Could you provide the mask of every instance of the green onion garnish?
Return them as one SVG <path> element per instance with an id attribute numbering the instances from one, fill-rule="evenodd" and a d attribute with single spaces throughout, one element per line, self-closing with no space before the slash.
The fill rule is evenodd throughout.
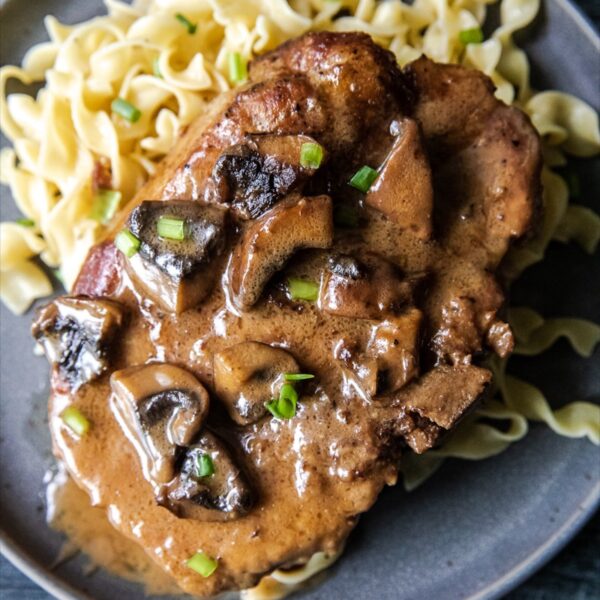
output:
<path id="1" fill-rule="evenodd" d="M 60 417 L 65 424 L 76 434 L 80 437 L 87 433 L 90 427 L 90 422 L 80 410 L 73 406 L 68 407 L 61 413 Z"/>
<path id="2" fill-rule="evenodd" d="M 216 570 L 218 566 L 218 561 L 204 553 L 205 552 L 197 551 L 191 558 L 187 560 L 186 565 L 190 568 L 206 578 L 213 574 Z"/>
<path id="3" fill-rule="evenodd" d="M 90 215 L 91 218 L 105 225 L 108 224 L 116 212 L 121 200 L 121 193 L 118 191 L 106 189 L 100 189 L 94 196 L 92 208 Z"/>
<path id="4" fill-rule="evenodd" d="M 464 30 L 459 33 L 459 38 L 460 42 L 464 45 L 471 44 L 478 44 L 482 42 L 484 38 L 481 28 L 477 27 L 473 28 Z"/>
<path id="5" fill-rule="evenodd" d="M 334 208 L 333 218 L 336 225 L 349 228 L 356 228 L 359 224 L 359 214 L 357 209 L 351 206 L 343 204 L 337 204 Z"/>
<path id="6" fill-rule="evenodd" d="M 269 402 L 265 403 L 265 407 L 269 410 L 274 417 L 280 419 L 290 419 L 294 417 L 296 413 L 298 395 L 292 384 L 286 382 L 281 389 L 279 399 L 274 399 Z"/>
<path id="7" fill-rule="evenodd" d="M 366 193 L 374 182 L 378 175 L 376 170 L 368 166 L 363 166 L 357 171 L 349 181 L 349 185 L 362 192 Z"/>
<path id="8" fill-rule="evenodd" d="M 189 34 L 193 34 L 196 32 L 197 26 L 197 25 L 193 23 L 181 13 L 176 13 L 175 18 L 185 27 L 186 27 Z"/>
<path id="9" fill-rule="evenodd" d="M 132 123 L 137 122 L 140 118 L 142 113 L 139 109 L 129 102 L 122 98 L 117 98 L 112 101 L 111 106 L 112 111 L 126 120 Z"/>
<path id="10" fill-rule="evenodd" d="M 284 380 L 289 382 L 306 380 L 315 378 L 314 374 L 294 373 L 285 373 L 284 376 Z"/>
<path id="11" fill-rule="evenodd" d="M 35 222 L 31 219 L 25 218 L 21 218 L 16 220 L 16 223 L 24 227 L 31 227 L 35 226 Z"/>
<path id="12" fill-rule="evenodd" d="M 185 219 L 165 216 L 161 216 L 158 220 L 157 225 L 157 232 L 159 237 L 169 239 L 182 241 L 185 237 Z"/>
<path id="13" fill-rule="evenodd" d="M 243 83 L 247 78 L 247 64 L 239 52 L 232 52 L 228 54 L 229 76 L 231 83 Z"/>
<path id="14" fill-rule="evenodd" d="M 212 476 L 215 472 L 215 468 L 214 463 L 210 455 L 206 454 L 201 454 L 203 455 L 197 456 L 196 467 L 196 474 L 198 478 L 202 478 Z"/>
<path id="15" fill-rule="evenodd" d="M 132 233 L 127 229 L 123 229 L 115 236 L 115 244 L 118 249 L 129 258 L 136 254 L 140 247 L 141 241 Z"/>
<path id="16" fill-rule="evenodd" d="M 159 57 L 156 57 L 153 61 L 152 65 L 153 69 L 153 75 L 158 78 L 162 78 L 162 74 L 160 70 L 159 61 Z"/>
<path id="17" fill-rule="evenodd" d="M 312 169 L 317 169 L 320 167 L 323 157 L 323 149 L 321 145 L 317 143 L 308 142 L 301 145 L 300 162 L 302 167 Z"/>
<path id="18" fill-rule="evenodd" d="M 316 301 L 318 297 L 319 285 L 314 282 L 292 277 L 287 279 L 289 293 L 292 300 L 297 300 Z"/>
<path id="19" fill-rule="evenodd" d="M 54 277 L 63 285 L 64 288 L 65 284 L 64 278 L 60 269 L 59 270 L 58 268 L 53 270 Z"/>

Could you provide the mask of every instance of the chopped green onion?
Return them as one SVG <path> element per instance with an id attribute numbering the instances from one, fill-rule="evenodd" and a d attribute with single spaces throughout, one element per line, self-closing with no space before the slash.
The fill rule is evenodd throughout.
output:
<path id="1" fill-rule="evenodd" d="M 317 143 L 308 142 L 301 145 L 300 162 L 302 167 L 312 169 L 317 169 L 320 167 L 323 157 L 323 149 L 321 145 Z"/>
<path id="2" fill-rule="evenodd" d="M 196 473 L 197 477 L 200 478 L 209 477 L 215 473 L 215 468 L 214 463 L 210 455 L 206 454 L 202 454 L 201 456 L 197 456 Z"/>
<path id="3" fill-rule="evenodd" d="M 460 42 L 464 45 L 471 44 L 478 44 L 482 42 L 484 38 L 483 31 L 478 27 L 473 28 L 464 30 L 459 33 L 459 38 Z"/>
<path id="4" fill-rule="evenodd" d="M 319 285 L 314 282 L 292 277 L 289 277 L 287 281 L 289 294 L 292 300 L 297 300 L 316 301 L 318 297 Z"/>
<path id="5" fill-rule="evenodd" d="M 16 223 L 24 227 L 33 227 L 35 226 L 35 222 L 31 219 L 25 218 L 21 218 L 17 220 L 16 219 Z"/>
<path id="6" fill-rule="evenodd" d="M 54 276 L 63 286 L 64 288 L 65 284 L 64 279 L 60 269 L 54 269 L 53 272 Z"/>
<path id="7" fill-rule="evenodd" d="M 233 52 L 228 54 L 229 75 L 230 81 L 234 83 L 243 83 L 247 78 L 247 64 L 239 52 Z"/>
<path id="8" fill-rule="evenodd" d="M 378 175 L 376 170 L 368 166 L 363 166 L 357 171 L 349 181 L 349 185 L 362 192 L 366 193 L 374 182 Z"/>
<path id="9" fill-rule="evenodd" d="M 158 78 L 162 78 L 162 74 L 160 70 L 159 61 L 159 57 L 156 57 L 153 61 L 153 75 Z"/>
<path id="10" fill-rule="evenodd" d="M 218 561 L 204 553 L 205 552 L 197 551 L 191 558 L 187 560 L 186 565 L 191 569 L 195 571 L 205 578 L 213 574 L 216 570 L 218 566 Z"/>
<path id="11" fill-rule="evenodd" d="M 118 191 L 106 189 L 100 189 L 94 196 L 92 208 L 90 215 L 91 218 L 105 225 L 108 224 L 116 212 L 121 200 L 121 193 Z"/>
<path id="12" fill-rule="evenodd" d="M 352 228 L 358 227 L 359 223 L 359 214 L 357 209 L 351 206 L 343 204 L 339 204 L 334 207 L 334 212 L 333 216 L 335 224 L 343 227 Z"/>
<path id="13" fill-rule="evenodd" d="M 136 254 L 140 247 L 141 241 L 132 233 L 127 229 L 123 229 L 115 236 L 115 244 L 118 249 L 129 258 Z"/>
<path id="14" fill-rule="evenodd" d="M 192 23 L 189 19 L 182 14 L 178 12 L 175 16 L 175 18 L 185 27 L 186 27 L 189 34 L 193 34 L 195 33 L 197 28 L 197 24 Z"/>
<path id="15" fill-rule="evenodd" d="M 185 237 L 185 219 L 165 216 L 161 216 L 158 220 L 157 225 L 157 232 L 159 237 L 168 239 L 182 241 Z"/>
<path id="16" fill-rule="evenodd" d="M 294 417 L 296 413 L 298 395 L 292 384 L 286 382 L 281 389 L 279 399 L 274 399 L 269 402 L 265 403 L 265 407 L 269 410 L 274 417 L 280 419 L 290 419 Z"/>
<path id="17" fill-rule="evenodd" d="M 80 410 L 73 406 L 69 406 L 59 415 L 62 420 L 74 433 L 80 437 L 87 433 L 90 427 L 90 422 Z"/>
<path id="18" fill-rule="evenodd" d="M 113 100 L 111 107 L 112 111 L 126 120 L 133 123 L 137 122 L 140 118 L 142 113 L 138 108 L 124 99 L 119 97 Z"/>
<path id="19" fill-rule="evenodd" d="M 289 382 L 306 380 L 315 378 L 314 374 L 292 373 L 285 373 L 284 376 L 284 380 Z"/>

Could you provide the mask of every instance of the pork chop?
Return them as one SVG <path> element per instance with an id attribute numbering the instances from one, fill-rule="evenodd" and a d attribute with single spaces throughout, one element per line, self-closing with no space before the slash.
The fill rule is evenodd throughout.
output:
<path id="1" fill-rule="evenodd" d="M 150 181 L 138 192 L 109 238 L 91 250 L 72 293 L 80 300 L 58 298 L 33 329 L 39 341 L 51 339 L 53 369 L 49 416 L 55 453 L 95 505 L 104 507 L 114 527 L 136 542 L 189 593 L 203 595 L 252 586 L 273 569 L 303 564 L 317 551 L 334 552 L 342 546 L 360 514 L 369 509 L 385 484 L 395 484 L 402 453 L 424 452 L 438 443 L 482 397 L 492 377 L 480 362 L 490 350 L 505 356 L 512 350 L 512 333 L 500 317 L 505 293 L 493 274 L 512 241 L 532 228 L 540 190 L 540 140 L 525 115 L 495 99 L 490 79 L 475 71 L 420 59 L 401 70 L 391 54 L 360 33 L 309 33 L 250 63 L 248 84 L 215 100 L 210 113 L 191 125 Z M 118 335 L 99 318 L 91 322 L 89 303 L 109 301 L 119 306 Z M 68 407 L 77 408 L 92 424 L 84 435 L 77 435 L 62 418 Z M 217 569 L 205 578 L 187 563 L 199 552 L 218 561 Z M 75 373 L 78 351 L 94 360 L 95 369 Z"/>

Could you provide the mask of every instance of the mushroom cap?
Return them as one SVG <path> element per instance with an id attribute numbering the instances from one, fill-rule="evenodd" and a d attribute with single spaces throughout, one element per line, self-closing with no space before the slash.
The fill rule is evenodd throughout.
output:
<path id="1" fill-rule="evenodd" d="M 285 373 L 298 373 L 299 366 L 293 356 L 286 351 L 260 342 L 251 341 L 236 344 L 214 355 L 214 383 L 217 396 L 224 404 L 231 418 L 240 425 L 246 425 L 255 422 L 268 413 L 264 403 L 277 396 Z"/>
<path id="2" fill-rule="evenodd" d="M 159 502 L 180 517 L 208 521 L 221 521 L 235 519 L 245 515 L 253 505 L 254 495 L 243 472 L 238 468 L 231 454 L 222 440 L 208 431 L 204 431 L 194 443 L 186 449 L 180 472 L 169 485 L 166 493 Z M 208 456 L 215 472 L 202 477 L 200 470 L 200 459 Z"/>
<path id="3" fill-rule="evenodd" d="M 114 372 L 111 377 L 111 408 L 126 435 L 137 451 L 146 478 L 152 483 L 159 486 L 168 482 L 174 477 L 176 464 L 182 447 L 187 446 L 198 433 L 206 418 L 209 406 L 209 396 L 202 384 L 189 372 L 179 367 L 163 363 L 158 363 L 132 367 Z"/>
<path id="4" fill-rule="evenodd" d="M 246 310 L 253 306 L 259 299 L 267 282 L 277 270 L 281 268 L 294 253 L 303 248 L 329 248 L 333 242 L 332 200 L 329 196 L 302 197 L 296 194 L 292 194 L 256 220 L 247 228 L 232 255 L 228 268 L 226 279 L 232 301 L 239 309 Z"/>
<path id="5" fill-rule="evenodd" d="M 131 211 L 128 221 L 128 226 L 132 233 L 141 240 L 140 251 L 141 256 L 159 268 L 170 277 L 178 280 L 184 278 L 223 250 L 225 243 L 225 225 L 226 211 L 218 207 L 191 201 L 144 201 Z M 183 218 L 185 230 L 185 238 L 181 240 L 166 239 L 159 236 L 157 228 L 160 217 Z"/>
<path id="6" fill-rule="evenodd" d="M 316 143 L 312 137 L 301 135 L 251 134 L 246 136 L 240 143 L 226 149 L 217 160 L 213 169 L 208 188 L 208 198 L 212 201 L 230 205 L 237 216 L 243 219 L 256 218 L 271 208 L 281 199 L 293 190 L 299 190 L 310 177 L 316 172 L 316 168 L 306 167 L 301 164 L 301 146 L 306 143 Z"/>
<path id="7" fill-rule="evenodd" d="M 81 296 L 64 296 L 54 300 L 40 309 L 32 328 L 33 337 L 41 344 L 50 363 L 56 368 L 61 379 L 73 392 L 82 385 L 96 378 L 107 370 L 110 356 L 108 351 L 116 333 L 123 323 L 125 314 L 124 309 L 119 303 L 105 299 L 94 299 Z"/>

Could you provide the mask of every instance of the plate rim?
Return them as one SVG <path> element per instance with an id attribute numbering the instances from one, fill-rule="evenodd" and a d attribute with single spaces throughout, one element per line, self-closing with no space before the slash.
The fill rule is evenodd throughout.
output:
<path id="1" fill-rule="evenodd" d="M 588 495 L 580 502 L 578 511 L 574 513 L 541 545 L 519 563 L 480 590 L 465 598 L 465 600 L 496 600 L 517 587 L 555 557 L 582 529 L 600 507 L 600 482 L 597 482 Z M 50 567 L 43 566 L 23 549 L 18 542 L 9 535 L 0 524 L 0 554 L 5 558 L 17 569 L 46 592 L 59 600 L 94 600 L 91 596 L 69 584 L 65 579 L 55 574 Z M 586 12 L 572 0 L 540 0 L 554 2 L 567 13 L 591 44 L 600 51 L 600 32 Z M 17 0 L 0 0 L 0 16 L 7 7 L 14 4 Z"/>

